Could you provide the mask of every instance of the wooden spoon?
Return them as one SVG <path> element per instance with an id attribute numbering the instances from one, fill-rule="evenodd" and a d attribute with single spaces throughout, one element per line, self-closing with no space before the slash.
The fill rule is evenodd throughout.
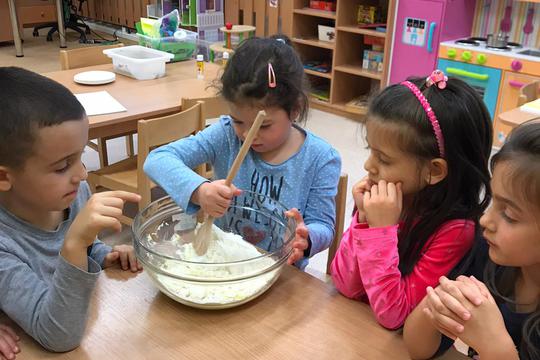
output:
<path id="1" fill-rule="evenodd" d="M 252 125 L 228 173 L 225 183 L 226 186 L 230 186 L 251 146 L 252 143 L 263 121 L 266 117 L 266 112 L 262 110 L 258 112 L 255 120 Z M 212 238 L 212 228 L 214 220 L 213 216 L 208 216 L 207 220 L 203 223 L 197 232 L 193 244 L 194 248 L 198 256 L 204 255 L 207 252 L 209 244 Z"/>

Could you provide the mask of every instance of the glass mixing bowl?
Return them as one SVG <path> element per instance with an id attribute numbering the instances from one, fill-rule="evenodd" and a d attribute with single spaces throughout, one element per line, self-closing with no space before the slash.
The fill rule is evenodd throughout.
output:
<path id="1" fill-rule="evenodd" d="M 196 238 L 197 216 L 185 213 L 170 197 L 165 197 L 151 203 L 135 216 L 132 228 L 134 246 L 137 257 L 157 287 L 166 295 L 183 304 L 194 307 L 208 309 L 221 309 L 241 305 L 264 293 L 277 280 L 287 259 L 292 252 L 292 246 L 296 225 L 294 219 L 287 218 L 284 213 L 287 209 L 280 203 L 265 195 L 246 191 L 234 198 L 225 216 L 215 220 L 214 225 L 225 232 L 241 235 L 242 239 L 237 237 L 231 241 L 211 241 L 207 254 L 201 257 L 196 254 L 192 245 Z M 228 239 L 231 235 L 220 234 Z"/>

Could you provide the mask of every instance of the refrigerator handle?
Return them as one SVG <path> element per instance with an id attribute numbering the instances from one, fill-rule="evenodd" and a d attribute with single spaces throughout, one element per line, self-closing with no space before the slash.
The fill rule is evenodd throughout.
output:
<path id="1" fill-rule="evenodd" d="M 432 53 L 433 51 L 433 44 L 434 32 L 437 24 L 435 23 L 437 22 L 432 22 L 430 25 L 429 30 L 427 44 L 427 49 L 428 53 Z"/>

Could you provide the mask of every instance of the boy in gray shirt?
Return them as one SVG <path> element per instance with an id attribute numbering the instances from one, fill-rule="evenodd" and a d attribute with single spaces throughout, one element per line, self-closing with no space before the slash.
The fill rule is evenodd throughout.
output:
<path id="1" fill-rule="evenodd" d="M 99 232 L 106 228 L 121 230 L 119 219 L 125 201 L 139 202 L 139 195 L 118 191 L 100 193 L 92 196 L 86 183 L 87 172 L 81 161 L 81 156 L 88 139 L 88 121 L 84 109 L 70 91 L 54 81 L 26 70 L 13 68 L 0 68 L 0 309 L 43 346 L 52 351 L 68 351 L 78 346 L 84 333 L 90 297 L 101 269 L 119 263 L 135 272 L 140 269 L 131 246 L 123 245 L 112 249 L 95 238 Z M 5 346 L 0 349 L 0 355 L 13 360 L 18 348 Z"/>

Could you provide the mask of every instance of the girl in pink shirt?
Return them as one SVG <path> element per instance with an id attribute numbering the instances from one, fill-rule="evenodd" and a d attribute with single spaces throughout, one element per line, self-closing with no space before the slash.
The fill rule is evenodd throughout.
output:
<path id="1" fill-rule="evenodd" d="M 369 175 L 354 186 L 353 193 L 356 209 L 350 226 L 345 232 L 331 267 L 332 279 L 337 289 L 345 296 L 368 302 L 374 311 L 377 321 L 386 328 L 395 329 L 402 326 L 407 316 L 424 297 L 428 286 L 435 286 L 440 276 L 446 275 L 457 266 L 471 248 L 476 235 L 479 235 L 478 219 L 490 201 L 488 161 L 492 143 L 492 127 L 489 113 L 479 95 L 463 81 L 455 78 L 449 79 L 437 69 L 426 79 L 417 78 L 387 87 L 370 104 L 366 122 L 366 139 L 371 154 L 363 166 Z"/>

